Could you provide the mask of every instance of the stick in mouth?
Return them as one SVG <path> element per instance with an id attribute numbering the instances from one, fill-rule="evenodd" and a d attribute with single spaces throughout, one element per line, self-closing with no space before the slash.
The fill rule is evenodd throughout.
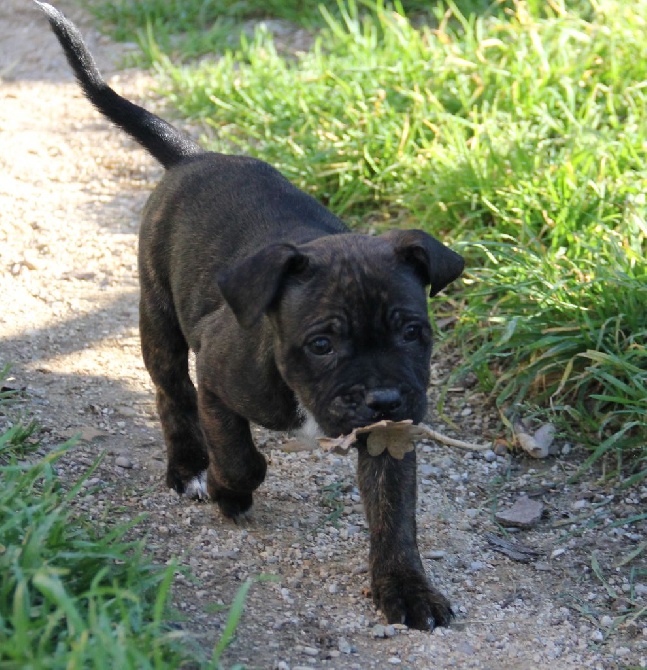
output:
<path id="1" fill-rule="evenodd" d="M 368 433 L 367 448 L 370 455 L 377 456 L 387 450 L 392 457 L 401 460 L 407 452 L 413 451 L 415 443 L 422 438 L 429 438 L 457 448 L 475 451 L 485 451 L 489 449 L 489 445 L 478 445 L 447 437 L 423 424 L 416 425 L 410 420 L 395 422 L 387 420 L 383 420 L 366 426 L 354 429 L 351 433 L 337 438 L 319 437 L 318 441 L 321 448 L 325 451 L 345 455 L 356 442 L 359 435 Z"/>

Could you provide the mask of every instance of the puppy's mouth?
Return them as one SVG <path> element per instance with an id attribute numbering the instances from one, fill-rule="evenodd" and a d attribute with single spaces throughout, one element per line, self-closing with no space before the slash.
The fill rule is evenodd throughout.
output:
<path id="1" fill-rule="evenodd" d="M 355 429 L 364 427 L 382 420 L 396 421 L 411 420 L 416 424 L 424 418 L 427 407 L 426 393 L 407 386 L 386 385 L 368 389 L 362 386 L 356 386 L 334 396 L 332 400 L 322 407 L 323 411 L 315 412 L 316 420 L 328 437 L 336 437 L 349 434 Z"/>

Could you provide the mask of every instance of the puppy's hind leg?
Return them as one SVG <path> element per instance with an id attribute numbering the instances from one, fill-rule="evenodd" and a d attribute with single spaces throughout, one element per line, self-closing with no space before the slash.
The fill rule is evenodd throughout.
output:
<path id="1" fill-rule="evenodd" d="M 206 497 L 205 473 L 208 466 L 208 457 L 198 417 L 196 390 L 189 376 L 188 361 L 188 346 L 173 312 L 160 306 L 160 302 L 152 298 L 147 299 L 147 294 L 143 289 L 140 304 L 140 330 L 142 351 L 145 365 L 156 388 L 156 402 L 167 449 L 167 485 L 179 493 L 198 498 Z"/>

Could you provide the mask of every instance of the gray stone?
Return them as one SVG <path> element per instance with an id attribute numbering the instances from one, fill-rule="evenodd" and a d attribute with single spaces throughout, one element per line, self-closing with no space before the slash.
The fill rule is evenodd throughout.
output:
<path id="1" fill-rule="evenodd" d="M 518 499 L 510 509 L 501 511 L 496 514 L 496 520 L 503 526 L 509 527 L 528 528 L 534 527 L 540 520 L 545 506 L 539 501 L 523 496 Z"/>
<path id="2" fill-rule="evenodd" d="M 126 469 L 132 469 L 133 467 L 133 463 L 131 460 L 124 456 L 118 456 L 115 461 L 115 464 L 120 467 Z"/>
<path id="3" fill-rule="evenodd" d="M 381 624 L 376 624 L 372 629 L 372 633 L 373 637 L 379 638 L 383 638 L 386 636 L 385 631 L 385 626 Z"/>
<path id="4" fill-rule="evenodd" d="M 352 654 L 352 648 L 348 640 L 344 637 L 340 637 L 338 640 L 338 649 L 341 653 L 346 654 Z"/>
<path id="5" fill-rule="evenodd" d="M 468 656 L 471 656 L 475 654 L 475 650 L 471 644 L 467 641 L 459 642 L 456 648 L 457 651 Z"/>

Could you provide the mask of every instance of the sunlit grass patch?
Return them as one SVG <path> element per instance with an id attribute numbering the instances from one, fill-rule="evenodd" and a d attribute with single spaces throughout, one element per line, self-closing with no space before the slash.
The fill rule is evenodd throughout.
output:
<path id="1" fill-rule="evenodd" d="M 319 0 L 122 0 L 113 3 L 103 0 L 80 0 L 115 40 L 137 42 L 142 46 L 142 56 L 147 63 L 155 61 L 157 52 L 183 59 L 218 53 L 224 49 L 236 46 L 243 31 L 255 22 L 280 20 L 284 24 L 278 29 L 284 31 L 290 27 L 315 31 L 326 23 L 319 8 L 325 4 L 328 11 L 339 17 L 338 6 L 334 3 L 323 3 Z M 407 11 L 420 19 L 441 16 L 444 10 L 442 3 L 426 0 L 397 0 L 393 4 L 401 11 Z M 499 0 L 455 0 L 457 9 L 464 13 L 476 12 L 485 15 L 504 11 L 506 3 Z M 150 43 L 153 34 L 155 44 Z M 366 5 L 371 10 L 370 2 Z"/>

